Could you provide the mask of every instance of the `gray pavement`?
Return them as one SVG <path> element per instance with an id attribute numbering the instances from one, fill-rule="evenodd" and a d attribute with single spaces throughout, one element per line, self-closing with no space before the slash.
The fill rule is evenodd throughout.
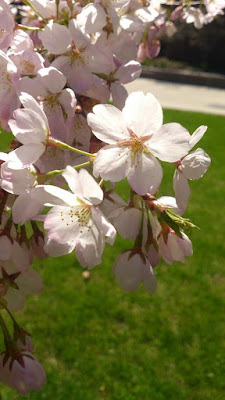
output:
<path id="1" fill-rule="evenodd" d="M 125 85 L 129 93 L 136 91 L 143 91 L 144 93 L 151 92 L 159 101 L 163 108 L 167 108 L 208 113 L 221 115 L 225 115 L 225 89 L 220 89 L 209 87 L 168 82 L 145 78 L 140 78 L 135 81 Z"/>

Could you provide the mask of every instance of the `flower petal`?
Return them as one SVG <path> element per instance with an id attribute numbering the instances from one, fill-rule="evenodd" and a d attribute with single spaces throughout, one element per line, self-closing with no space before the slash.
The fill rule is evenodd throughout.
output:
<path id="1" fill-rule="evenodd" d="M 207 126 L 201 125 L 203 126 L 198 127 L 195 131 L 191 136 L 191 138 L 189 142 L 190 146 L 190 148 L 192 148 L 200 141 L 207 129 Z"/>
<path id="2" fill-rule="evenodd" d="M 200 179 L 205 173 L 209 167 L 211 162 L 211 160 L 207 153 L 205 153 L 203 149 L 199 148 L 193 152 L 184 157 L 181 163 L 182 170 L 184 174 L 187 179 Z"/>
<path id="3" fill-rule="evenodd" d="M 184 127 L 177 123 L 169 123 L 163 125 L 146 143 L 146 145 L 149 149 L 154 155 L 156 157 L 163 161 L 171 162 L 175 162 L 179 160 L 187 154 L 190 149 L 189 141 L 190 139 L 190 135 L 188 131 Z"/>
<path id="4" fill-rule="evenodd" d="M 93 113 L 89 113 L 87 117 L 87 121 L 93 132 L 96 137 L 106 143 L 111 144 L 115 144 L 118 140 L 120 141 L 130 137 L 124 121 L 123 120 L 123 116 L 120 110 L 112 105 L 104 105 L 100 104 L 93 107 Z"/>
<path id="5" fill-rule="evenodd" d="M 126 147 L 118 147 L 113 145 L 109 145 L 104 147 L 98 152 L 96 157 L 94 161 L 94 165 L 93 172 L 95 177 L 101 176 L 103 179 L 112 181 L 113 182 L 117 182 L 125 178 L 127 174 L 130 162 L 130 158 L 129 149 Z"/>
<path id="6" fill-rule="evenodd" d="M 161 106 L 157 99 L 150 93 L 145 94 L 142 92 L 134 92 L 128 96 L 124 107 L 122 113 L 127 125 L 139 137 L 153 134 L 156 131 L 161 127 L 163 121 L 163 117 L 162 110 Z"/>
<path id="7" fill-rule="evenodd" d="M 127 179 L 131 186 L 133 190 L 139 194 L 143 195 L 147 193 L 151 193 L 153 194 L 157 191 L 162 179 L 163 171 L 161 166 L 157 159 L 153 156 L 143 153 L 136 156 L 129 170 Z"/>
<path id="8" fill-rule="evenodd" d="M 189 199 L 190 194 L 190 190 L 188 182 L 186 178 L 183 173 L 177 170 L 176 169 L 173 179 L 173 186 L 175 194 L 176 200 L 178 206 L 181 211 L 181 215 L 184 213 L 187 207 Z"/>

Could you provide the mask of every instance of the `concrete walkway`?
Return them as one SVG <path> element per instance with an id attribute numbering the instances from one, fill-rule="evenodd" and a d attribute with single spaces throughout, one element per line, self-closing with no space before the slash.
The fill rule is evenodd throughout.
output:
<path id="1" fill-rule="evenodd" d="M 147 78 L 139 78 L 139 79 L 126 85 L 125 86 L 129 93 L 136 91 L 150 92 L 156 96 L 163 108 L 167 108 L 208 113 L 221 115 L 225 115 L 225 89 L 218 89 L 216 88 L 191 85 L 161 81 Z"/>

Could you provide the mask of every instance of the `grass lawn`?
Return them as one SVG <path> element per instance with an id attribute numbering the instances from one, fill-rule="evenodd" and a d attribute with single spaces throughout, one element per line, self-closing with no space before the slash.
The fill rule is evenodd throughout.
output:
<path id="1" fill-rule="evenodd" d="M 43 293 L 36 297 L 30 296 L 27 300 L 25 311 L 17 314 L 18 319 L 33 336 L 37 356 L 47 372 L 48 382 L 42 392 L 32 393 L 27 398 L 31 400 L 186 400 L 225 400 L 225 342 L 224 338 L 225 320 L 225 256 L 224 233 L 225 220 L 224 213 L 225 188 L 224 181 L 225 172 L 224 157 L 225 117 L 196 113 L 165 110 L 164 115 L 165 122 L 179 122 L 192 132 L 201 124 L 208 125 L 208 130 L 199 145 L 212 157 L 212 164 L 204 179 L 190 183 L 192 191 L 189 208 L 185 216 L 190 217 L 202 230 L 190 232 L 195 254 L 186 264 L 175 263 L 172 267 L 161 262 L 156 269 L 158 284 L 157 292 L 151 298 L 142 288 L 138 293 L 124 294 L 117 285 L 110 273 L 115 257 L 130 244 L 118 237 L 115 247 L 106 247 L 103 263 L 92 271 L 90 280 L 84 281 L 82 277 L 82 270 L 73 255 L 56 259 L 50 258 L 47 262 L 36 261 L 35 266 L 42 274 L 45 285 Z M 173 168 L 168 169 L 161 194 L 173 194 L 171 181 Z M 20 400 L 20 396 L 10 389 L 2 387 L 1 391 L 3 400 Z M 124 192 L 124 184 L 119 184 L 120 192 Z"/>

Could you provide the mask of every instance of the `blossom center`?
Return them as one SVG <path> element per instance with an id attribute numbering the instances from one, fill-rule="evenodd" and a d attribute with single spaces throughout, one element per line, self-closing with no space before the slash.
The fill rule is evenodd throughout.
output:
<path id="1" fill-rule="evenodd" d="M 91 218 L 91 206 L 86 204 L 82 202 L 80 205 L 69 207 L 71 208 L 64 210 L 66 211 L 61 211 L 61 220 L 65 222 L 67 226 L 71 225 L 72 224 L 79 224 L 80 228 L 87 227 L 89 227 L 89 222 Z"/>

